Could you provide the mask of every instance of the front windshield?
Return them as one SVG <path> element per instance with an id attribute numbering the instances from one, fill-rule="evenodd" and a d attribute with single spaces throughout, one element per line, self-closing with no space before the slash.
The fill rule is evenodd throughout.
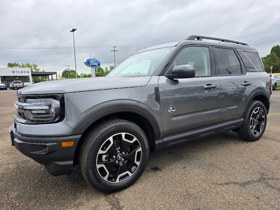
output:
<path id="1" fill-rule="evenodd" d="M 169 48 L 164 48 L 147 51 L 141 52 L 137 54 L 131 56 L 126 59 L 119 65 L 106 76 L 118 76 L 133 77 L 148 76 L 153 75 L 153 74 L 156 70 L 160 64 L 171 50 L 174 48 L 172 47 L 167 47 Z"/>

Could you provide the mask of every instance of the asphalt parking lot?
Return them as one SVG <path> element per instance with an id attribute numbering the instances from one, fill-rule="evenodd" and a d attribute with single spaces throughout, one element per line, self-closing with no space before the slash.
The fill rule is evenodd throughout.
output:
<path id="1" fill-rule="evenodd" d="M 16 91 L 9 90 L 0 92 L 0 205 L 0 209 L 58 209 L 62 208 L 73 209 L 206 209 L 280 209 L 280 90 L 274 91 L 271 100 L 271 108 L 268 118 L 268 124 L 265 134 L 259 141 L 251 143 L 241 141 L 234 132 L 228 132 L 220 135 L 198 140 L 160 151 L 151 154 L 150 160 L 145 171 L 139 180 L 131 187 L 118 193 L 108 194 L 103 194 L 88 186 L 81 177 L 77 176 L 73 183 L 69 182 L 66 176 L 54 177 L 48 174 L 43 166 L 28 158 L 23 155 L 10 145 L 9 128 L 13 121 L 13 115 L 15 111 L 13 104 L 16 98 Z"/>

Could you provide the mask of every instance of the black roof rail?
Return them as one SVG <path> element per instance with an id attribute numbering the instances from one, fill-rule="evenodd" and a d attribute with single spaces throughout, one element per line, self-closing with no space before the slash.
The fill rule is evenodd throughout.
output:
<path id="1" fill-rule="evenodd" d="M 196 35 L 192 35 L 190 36 L 185 40 L 193 40 L 202 41 L 203 39 L 214 40 L 215 40 L 223 42 L 235 43 L 236 44 L 244 45 L 248 46 L 248 44 L 243 42 L 236 41 L 225 39 L 213 37 L 204 36 Z"/>

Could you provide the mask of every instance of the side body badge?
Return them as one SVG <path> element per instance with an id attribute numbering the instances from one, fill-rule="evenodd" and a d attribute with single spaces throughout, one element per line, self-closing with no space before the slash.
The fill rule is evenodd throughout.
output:
<path id="1" fill-rule="evenodd" d="M 169 113 L 175 112 L 176 110 L 175 106 L 171 105 L 168 110 Z"/>

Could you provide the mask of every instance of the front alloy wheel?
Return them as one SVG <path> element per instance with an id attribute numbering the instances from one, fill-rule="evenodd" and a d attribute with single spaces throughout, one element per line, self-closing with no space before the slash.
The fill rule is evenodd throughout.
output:
<path id="1" fill-rule="evenodd" d="M 142 148 L 140 143 L 138 139 L 132 134 L 123 132 L 123 133 L 114 134 L 107 139 L 101 146 L 98 151 L 96 159 L 96 167 L 99 174 L 104 180 L 113 183 L 118 183 L 132 176 L 134 172 L 135 172 L 141 161 L 142 153 Z"/>
<path id="2" fill-rule="evenodd" d="M 104 192 L 114 192 L 130 186 L 140 177 L 144 170 L 149 156 L 149 146 L 147 137 L 141 128 L 137 125 L 135 123 L 123 120 L 111 120 L 101 124 L 90 132 L 87 136 L 81 148 L 79 155 L 79 162 L 82 175 L 87 182 L 97 189 Z"/>

